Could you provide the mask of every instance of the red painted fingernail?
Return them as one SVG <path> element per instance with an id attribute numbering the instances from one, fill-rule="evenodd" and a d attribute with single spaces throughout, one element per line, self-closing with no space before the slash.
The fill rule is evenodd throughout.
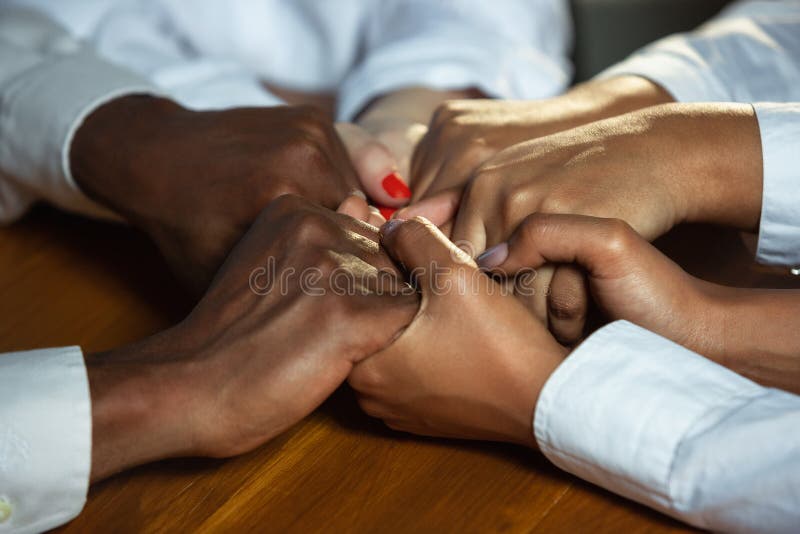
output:
<path id="1" fill-rule="evenodd" d="M 398 174 L 393 172 L 384 177 L 382 181 L 382 185 L 384 189 L 389 195 L 390 197 L 398 199 L 407 199 L 411 197 L 411 191 L 405 183 L 400 178 Z"/>
<path id="2" fill-rule="evenodd" d="M 391 217 L 397 210 L 398 209 L 394 208 L 383 206 L 377 206 L 380 213 L 384 218 L 388 221 Z"/>

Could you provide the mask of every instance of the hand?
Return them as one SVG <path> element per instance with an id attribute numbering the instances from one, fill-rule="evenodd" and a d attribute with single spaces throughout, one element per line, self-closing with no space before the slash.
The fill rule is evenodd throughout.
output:
<path id="1" fill-rule="evenodd" d="M 442 104 L 435 112 L 427 134 L 420 142 L 414 155 L 411 172 L 414 202 L 449 189 L 461 190 L 477 167 L 500 151 L 515 144 L 644 107 L 672 101 L 668 93 L 655 84 L 643 78 L 627 76 L 605 80 L 595 80 L 579 85 L 562 96 L 536 101 L 509 101 L 475 100 L 453 101 Z"/>
<path id="2" fill-rule="evenodd" d="M 757 122 L 751 106 L 730 104 L 670 104 L 628 114 L 514 146 L 500 153 L 479 168 L 462 196 L 452 233 L 453 241 L 470 243 L 476 252 L 506 240 L 521 221 L 530 213 L 570 213 L 623 219 L 647 239 L 654 239 L 682 221 L 727 223 L 748 230 L 756 229 L 759 220 L 761 192 L 761 146 Z M 550 325 L 559 340 L 566 343 L 578 341 L 582 333 L 586 307 L 579 276 L 572 269 L 558 268 L 553 276 L 547 309 Z M 442 193 L 425 202 L 441 204 L 435 211 L 442 211 L 452 204 L 451 193 Z M 419 204 L 403 211 L 404 215 L 429 212 Z"/>
<path id="3" fill-rule="evenodd" d="M 191 455 L 223 457 L 249 451 L 280 433 L 310 413 L 345 380 L 356 363 L 388 346 L 412 319 L 418 308 L 418 295 L 399 278 L 392 262 L 377 246 L 377 229 L 288 194 L 270 203 L 230 255 L 201 301 L 183 323 L 134 346 L 87 358 L 93 410 L 93 481 L 130 466 L 168 457 Z"/>
<path id="4" fill-rule="evenodd" d="M 533 214 L 527 217 L 506 243 L 500 244 L 479 260 L 480 265 L 497 275 L 512 274 L 548 263 L 576 264 L 587 273 L 591 293 L 603 313 L 610 320 L 624 319 L 644 327 L 734 370 L 766 385 L 800 392 L 800 360 L 796 348 L 800 342 L 794 318 L 800 313 L 800 291 L 756 290 L 729 288 L 702 281 L 689 275 L 650 244 L 629 225 L 618 219 L 605 219 L 574 215 Z"/>
<path id="5" fill-rule="evenodd" d="M 76 181 L 87 194 L 113 210 L 151 236 L 178 277 L 197 294 L 201 294 L 229 251 L 268 202 L 284 193 L 294 193 L 327 207 L 335 209 L 350 192 L 361 187 L 346 151 L 329 120 L 320 112 L 308 107 L 244 108 L 210 112 L 189 111 L 168 100 L 142 96 L 125 96 L 96 109 L 78 130 L 71 148 L 71 164 Z"/>
<path id="6" fill-rule="evenodd" d="M 385 218 L 389 218 L 397 208 L 407 204 L 412 195 L 407 183 L 412 155 L 419 141 L 427 131 L 427 124 L 434 109 L 447 99 L 477 96 L 477 91 L 442 91 L 413 87 L 397 90 L 383 95 L 373 101 L 359 113 L 356 123 L 337 123 L 336 127 L 349 152 L 370 199 L 378 205 L 381 213 Z"/>
<path id="7" fill-rule="evenodd" d="M 514 297 L 501 294 L 501 286 L 480 272 L 470 258 L 451 243 L 429 221 L 415 219 L 406 222 L 390 221 L 383 229 L 382 244 L 397 262 L 405 266 L 422 294 L 422 303 L 415 319 L 392 345 L 357 365 L 350 374 L 349 382 L 359 395 L 359 403 L 368 414 L 382 419 L 392 428 L 426 435 L 507 441 L 535 447 L 532 420 L 539 390 L 567 353 Z"/>

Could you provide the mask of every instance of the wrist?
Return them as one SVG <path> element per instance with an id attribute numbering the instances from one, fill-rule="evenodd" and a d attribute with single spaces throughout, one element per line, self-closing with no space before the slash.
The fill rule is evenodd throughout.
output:
<path id="1" fill-rule="evenodd" d="M 531 369 L 527 376 L 531 377 L 522 387 L 522 391 L 527 391 L 529 395 L 523 395 L 517 398 L 515 413 L 518 426 L 514 439 L 509 440 L 536 450 L 540 449 L 534 435 L 534 422 L 537 405 L 542 392 L 547 382 L 561 363 L 571 351 L 553 340 L 547 347 L 543 347 L 531 361 Z"/>
<path id="2" fill-rule="evenodd" d="M 92 463 L 91 478 L 93 482 L 135 466 L 166 458 L 188 455 L 193 453 L 192 408 L 191 389 L 187 388 L 181 363 L 182 347 L 172 342 L 172 332 L 168 331 L 130 346 L 102 353 L 87 355 L 86 362 L 92 405 Z"/>
<path id="3" fill-rule="evenodd" d="M 673 98 L 667 91 L 657 84 L 645 78 L 637 76 L 621 76 L 612 78 L 591 80 L 578 85 L 560 97 L 566 105 L 567 113 L 573 116 L 576 126 L 616 116 L 637 110 L 662 104 L 674 102 Z"/>
<path id="4" fill-rule="evenodd" d="M 70 163 L 73 176 L 77 184 L 89 197 L 114 211 L 134 224 L 147 216 L 145 210 L 156 208 L 164 191 L 154 168 L 158 162 L 152 160 L 153 150 L 162 144 L 167 127 L 173 118 L 185 115 L 188 111 L 169 99 L 144 95 L 128 95 L 113 100 L 94 110 L 84 121 L 77 131 L 70 148 Z"/>
<path id="5" fill-rule="evenodd" d="M 719 103 L 715 104 L 669 104 L 654 108 L 652 112 L 660 117 L 655 131 L 660 132 L 655 138 L 660 145 L 661 157 L 674 160 L 673 175 L 666 180 L 676 201 L 678 223 L 687 222 L 709 223 L 730 226 L 747 231 L 756 231 L 760 217 L 763 175 L 760 133 L 754 111 L 750 105 Z"/>

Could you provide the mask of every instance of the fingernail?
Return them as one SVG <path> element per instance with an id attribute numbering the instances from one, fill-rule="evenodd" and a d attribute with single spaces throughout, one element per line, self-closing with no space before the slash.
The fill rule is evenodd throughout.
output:
<path id="1" fill-rule="evenodd" d="M 406 184 L 405 184 L 397 173 L 393 172 L 383 178 L 382 182 L 382 186 L 389 196 L 396 199 L 407 199 L 411 197 L 411 191 Z"/>
<path id="2" fill-rule="evenodd" d="M 484 269 L 491 269 L 505 262 L 508 256 L 508 245 L 504 242 L 490 248 L 485 251 L 476 258 L 476 262 L 478 266 Z"/>
<path id="3" fill-rule="evenodd" d="M 389 235 L 397 229 L 405 221 L 398 219 L 393 219 L 388 221 L 381 227 L 380 231 L 381 235 L 385 237 Z"/>
<path id="4" fill-rule="evenodd" d="M 394 214 L 397 210 L 398 209 L 384 206 L 378 206 L 378 210 L 383 217 L 387 220 L 391 219 Z"/>
<path id="5" fill-rule="evenodd" d="M 364 192 L 360 190 L 354 189 L 348 194 L 351 196 L 356 196 L 363 199 L 363 200 L 367 200 L 366 196 Z"/>

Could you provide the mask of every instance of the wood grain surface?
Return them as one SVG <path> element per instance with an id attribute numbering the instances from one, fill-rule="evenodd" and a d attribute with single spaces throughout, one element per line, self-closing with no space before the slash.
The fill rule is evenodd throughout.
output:
<path id="1" fill-rule="evenodd" d="M 515 446 L 418 438 L 393 432 L 360 412 L 351 393 L 345 386 L 311 416 L 280 437 L 249 454 L 229 460 L 185 459 L 147 465 L 92 486 L 84 513 L 61 530 L 65 532 L 528 532 L 665 532 L 686 530 L 682 525 L 558 471 L 539 455 Z M 191 305 L 145 238 L 130 229 L 75 218 L 41 207 L 20 222 L 0 231 L 0 351 L 80 344 L 87 353 L 118 346 L 164 328 L 183 316 Z M 743 286 L 800 287 L 800 280 L 783 271 L 756 266 L 752 261 L 752 238 L 744 241 L 738 233 L 703 227 L 682 227 L 659 244 L 690 271 L 710 280 Z"/>

